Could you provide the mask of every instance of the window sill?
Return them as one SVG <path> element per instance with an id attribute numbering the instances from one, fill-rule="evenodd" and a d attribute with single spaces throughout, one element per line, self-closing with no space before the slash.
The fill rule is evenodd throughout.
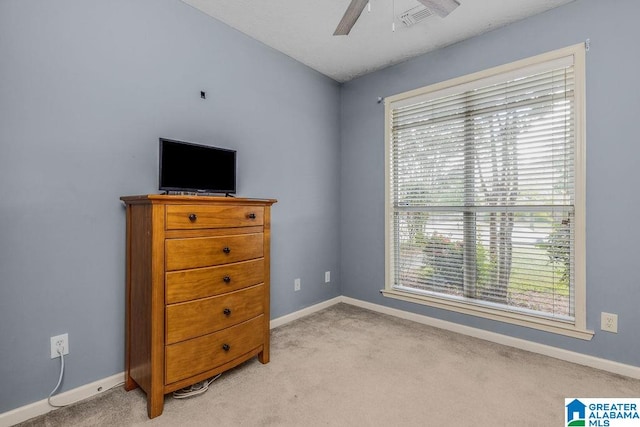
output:
<path id="1" fill-rule="evenodd" d="M 557 334 L 585 340 L 591 340 L 594 334 L 592 330 L 580 329 L 571 323 L 551 320 L 497 309 L 490 308 L 453 300 L 394 289 L 385 289 L 380 292 L 386 297 L 402 300 L 475 316 L 531 328 Z"/>

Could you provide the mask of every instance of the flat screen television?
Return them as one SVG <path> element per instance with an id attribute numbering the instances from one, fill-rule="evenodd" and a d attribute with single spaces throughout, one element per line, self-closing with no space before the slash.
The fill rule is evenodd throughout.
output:
<path id="1" fill-rule="evenodd" d="M 159 159 L 159 189 L 163 191 L 174 192 L 215 193 L 236 194 L 236 151 L 227 149 L 162 138 L 160 138 Z"/>

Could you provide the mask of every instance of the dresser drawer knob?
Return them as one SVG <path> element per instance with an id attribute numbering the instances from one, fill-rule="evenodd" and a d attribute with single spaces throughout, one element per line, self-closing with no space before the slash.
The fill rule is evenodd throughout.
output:
<path id="1" fill-rule="evenodd" d="M 228 352 L 230 349 L 230 345 L 229 345 L 225 343 L 225 344 L 222 345 L 222 349 L 226 352 Z"/>
<path id="2" fill-rule="evenodd" d="M 226 307 L 223 311 L 224 315 L 229 316 L 230 316 L 231 312 L 231 309 L 227 308 Z"/>
<path id="3" fill-rule="evenodd" d="M 197 215 L 194 213 L 190 213 L 188 217 L 191 222 L 195 222 L 197 219 Z"/>
<path id="4" fill-rule="evenodd" d="M 249 219 L 254 219 L 256 218 L 256 214 L 254 213 L 249 213 L 248 216 Z"/>
<path id="5" fill-rule="evenodd" d="M 223 280 L 226 283 L 230 283 L 231 281 L 231 280 L 230 276 L 225 276 L 224 275 Z"/>
<path id="6" fill-rule="evenodd" d="M 223 251 L 225 254 L 229 254 L 231 251 L 232 250 L 228 247 L 224 247 L 223 250 Z"/>

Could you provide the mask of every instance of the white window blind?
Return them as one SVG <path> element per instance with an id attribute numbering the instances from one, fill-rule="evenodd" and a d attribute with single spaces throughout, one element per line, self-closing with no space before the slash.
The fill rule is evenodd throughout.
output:
<path id="1" fill-rule="evenodd" d="M 391 249 L 388 253 L 388 289 L 443 298 L 480 306 L 574 324 L 576 315 L 575 249 L 576 185 L 576 84 L 574 59 L 571 55 L 489 75 L 482 78 L 399 97 L 387 103 L 388 137 L 388 229 Z"/>

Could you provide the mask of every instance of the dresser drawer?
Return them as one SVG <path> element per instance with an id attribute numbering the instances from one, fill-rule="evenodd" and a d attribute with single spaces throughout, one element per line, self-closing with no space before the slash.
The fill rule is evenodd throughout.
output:
<path id="1" fill-rule="evenodd" d="M 215 206 L 193 205 L 166 205 L 166 229 L 193 229 L 259 226 L 263 225 L 264 221 L 264 208 L 256 206 Z"/>
<path id="2" fill-rule="evenodd" d="M 177 239 L 166 239 L 166 270 L 169 271 L 211 266 L 259 258 L 263 257 L 263 248 L 264 242 L 262 233 L 254 233 L 250 234 L 226 236 Z"/>
<path id="3" fill-rule="evenodd" d="M 166 384 L 170 384 L 179 380 L 193 376 L 228 362 L 263 345 L 264 341 L 264 316 L 262 315 L 248 321 L 214 333 L 175 344 L 166 347 Z"/>
<path id="4" fill-rule="evenodd" d="M 264 258 L 253 260 L 219 266 L 187 270 L 175 271 L 166 273 L 166 304 L 172 304 L 202 298 L 233 291 L 264 282 Z"/>
<path id="5" fill-rule="evenodd" d="M 245 321 L 264 313 L 264 285 L 260 284 L 249 288 L 217 296 L 197 300 L 189 302 L 169 305 L 166 309 L 166 343 L 170 344 L 203 335 L 223 329 Z"/>

